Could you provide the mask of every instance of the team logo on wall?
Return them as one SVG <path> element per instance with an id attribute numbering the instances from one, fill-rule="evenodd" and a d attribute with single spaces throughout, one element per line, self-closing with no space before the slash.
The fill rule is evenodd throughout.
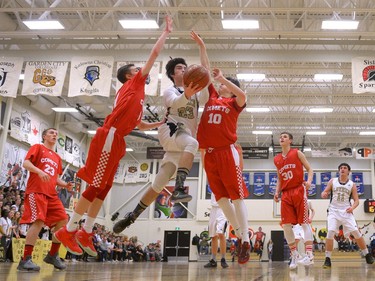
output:
<path id="1" fill-rule="evenodd" d="M 46 69 L 38 68 L 36 69 L 35 69 L 33 77 L 33 83 L 35 84 L 39 84 L 45 87 L 51 87 L 56 85 L 56 77 L 49 75 L 53 72 L 52 71 L 51 69 Z"/>
<path id="2" fill-rule="evenodd" d="M 91 87 L 95 81 L 99 79 L 100 69 L 100 67 L 95 65 L 91 65 L 86 68 L 85 76 L 84 79 L 86 80 L 90 83 Z"/>
<path id="3" fill-rule="evenodd" d="M 375 92 L 375 58 L 364 58 L 358 57 L 360 58 L 352 58 L 352 74 L 353 92 L 356 93 Z"/>

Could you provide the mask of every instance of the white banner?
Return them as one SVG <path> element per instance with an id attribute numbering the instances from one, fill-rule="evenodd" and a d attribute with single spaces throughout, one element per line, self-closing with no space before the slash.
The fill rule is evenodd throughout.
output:
<path id="1" fill-rule="evenodd" d="M 358 148 L 356 151 L 356 159 L 375 159 L 375 149 L 373 148 L 363 147 L 365 148 Z"/>
<path id="2" fill-rule="evenodd" d="M 352 81 L 353 93 L 359 94 L 360 93 L 368 93 L 366 92 L 375 93 L 375 58 L 370 58 L 358 57 L 352 59 Z"/>
<path id="3" fill-rule="evenodd" d="M 143 161 L 139 163 L 138 167 L 138 171 L 137 182 L 147 182 L 149 181 L 150 171 L 151 162 L 149 161 Z"/>
<path id="4" fill-rule="evenodd" d="M 137 181 L 138 175 L 138 161 L 132 160 L 127 160 L 125 166 L 125 183 L 136 183 Z"/>
<path id="5" fill-rule="evenodd" d="M 92 57 L 74 57 L 71 62 L 70 79 L 68 96 L 71 97 L 83 95 L 91 96 L 94 95 L 109 97 L 110 95 L 112 76 L 114 61 L 114 57 L 97 57 L 93 59 Z"/>
<path id="6" fill-rule="evenodd" d="M 122 161 L 120 162 L 115 175 L 114 178 L 114 182 L 116 183 L 120 183 L 121 185 L 124 181 L 125 169 L 125 165 L 126 163 Z"/>
<path id="7" fill-rule="evenodd" d="M 19 78 L 22 70 L 23 62 L 23 58 L 6 58 L 4 57 L 0 59 L 0 96 L 12 97 L 15 98 L 17 94 L 17 91 L 19 83 Z"/>
<path id="8" fill-rule="evenodd" d="M 161 62 L 154 62 L 153 66 L 150 71 L 149 76 L 146 81 L 145 90 L 145 94 L 151 96 L 156 96 L 157 94 L 159 77 L 160 69 Z M 118 62 L 117 65 L 117 70 L 123 66 L 131 63 L 135 65 L 135 67 L 141 67 L 145 64 L 145 60 L 140 62 Z M 119 81 L 116 78 L 116 93 L 120 89 L 123 84 Z"/>
<path id="9" fill-rule="evenodd" d="M 344 157 L 351 158 L 353 157 L 353 153 L 352 148 L 347 147 L 339 149 L 335 148 L 331 148 L 325 147 L 326 148 L 316 149 L 312 149 L 311 153 L 312 157 L 318 157 L 322 158 L 327 157 Z"/>
<path id="10" fill-rule="evenodd" d="M 23 96 L 28 95 L 38 95 L 61 96 L 66 74 L 69 62 L 63 61 L 30 61 L 26 62 L 25 71 L 25 75 L 23 83 L 22 94 Z"/>

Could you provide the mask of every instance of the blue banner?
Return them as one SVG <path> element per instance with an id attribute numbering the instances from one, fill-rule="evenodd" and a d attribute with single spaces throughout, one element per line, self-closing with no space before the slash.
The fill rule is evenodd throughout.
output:
<path id="1" fill-rule="evenodd" d="M 307 193 L 308 198 L 309 197 L 317 195 L 316 194 L 316 173 L 313 173 L 313 179 L 310 187 Z M 305 181 L 307 181 L 308 175 L 309 174 L 305 173 L 304 176 Z"/>
<path id="2" fill-rule="evenodd" d="M 323 172 L 320 174 L 321 178 L 321 191 L 324 191 L 327 186 L 329 181 L 330 181 L 331 177 L 331 172 Z"/>
<path id="3" fill-rule="evenodd" d="M 355 184 L 357 188 L 357 191 L 359 196 L 364 194 L 363 174 L 362 172 L 353 172 L 352 175 L 352 180 Z"/>
<path id="4" fill-rule="evenodd" d="M 248 172 L 242 172 L 242 176 L 245 184 L 248 190 L 250 196 L 251 193 L 250 192 L 250 173 Z"/>
<path id="5" fill-rule="evenodd" d="M 254 173 L 254 195 L 259 196 L 261 196 L 265 194 L 265 173 Z"/>
<path id="6" fill-rule="evenodd" d="M 276 190 L 277 181 L 278 177 L 277 178 L 277 173 L 270 172 L 269 175 L 269 186 L 268 191 L 270 195 L 274 195 Z"/>

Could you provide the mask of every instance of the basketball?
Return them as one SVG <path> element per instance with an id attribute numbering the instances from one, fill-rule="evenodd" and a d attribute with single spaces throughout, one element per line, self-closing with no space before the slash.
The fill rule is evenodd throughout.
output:
<path id="1" fill-rule="evenodd" d="M 206 87 L 208 84 L 210 80 L 210 74 L 206 68 L 201 65 L 193 64 L 192 63 L 185 71 L 183 77 L 183 81 L 185 86 L 189 86 L 189 85 L 192 81 L 193 85 L 193 86 L 198 85 L 202 88 Z"/>

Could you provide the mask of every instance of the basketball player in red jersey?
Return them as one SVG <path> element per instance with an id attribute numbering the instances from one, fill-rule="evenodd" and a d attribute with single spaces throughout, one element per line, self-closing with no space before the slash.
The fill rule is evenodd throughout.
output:
<path id="1" fill-rule="evenodd" d="M 208 85 L 209 99 L 205 106 L 198 129 L 197 138 L 200 149 L 205 151 L 204 156 L 205 170 L 207 174 L 208 181 L 220 207 L 235 230 L 237 237 L 242 241 L 238 258 L 240 264 L 246 263 L 249 259 L 250 242 L 248 232 L 248 215 L 246 206 L 243 199 L 248 196 L 248 191 L 242 177 L 241 159 L 237 146 L 236 148 L 237 135 L 236 133 L 238 116 L 246 105 L 246 94 L 240 89 L 238 80 L 231 78 L 225 78 L 219 69 L 213 69 L 213 78 L 221 84 L 217 92 L 212 83 Z M 193 30 L 190 37 L 198 44 L 200 51 L 201 64 L 211 72 L 205 45 L 202 39 Z M 229 201 L 232 200 L 234 209 Z"/>
<path id="2" fill-rule="evenodd" d="M 56 185 L 66 188 L 69 190 L 73 187 L 72 183 L 66 183 L 57 177 L 62 174 L 62 161 L 60 157 L 54 150 L 54 146 L 56 142 L 58 133 L 53 127 L 42 131 L 43 144 L 37 144 L 32 146 L 26 155 L 23 167 L 30 172 L 30 176 L 26 186 L 25 209 L 20 222 L 22 224 L 31 224 L 26 236 L 24 255 L 17 268 L 20 271 L 40 271 L 40 267 L 32 262 L 32 255 L 34 246 L 40 231 L 45 224 L 55 231 L 66 225 L 68 218 L 64 207 L 56 192 Z M 44 260 L 45 262 L 53 265 L 58 269 L 65 269 L 66 265 L 60 259 L 58 255 L 60 243 L 53 237 L 51 248 Z"/>
<path id="3" fill-rule="evenodd" d="M 166 40 L 172 29 L 172 19 L 167 16 L 165 20 L 165 29 L 154 46 L 146 63 L 142 68 L 137 68 L 132 64 L 126 65 L 120 68 L 117 73 L 117 78 L 123 84 L 116 96 L 112 113 L 107 116 L 102 127 L 98 128 L 95 136 L 91 142 L 86 165 L 78 171 L 77 176 L 86 181 L 89 185 L 80 198 L 70 219 L 67 226 L 55 233 L 55 237 L 64 244 L 68 251 L 74 254 L 79 255 L 83 253 L 78 244 L 90 255 L 96 256 L 97 253 L 92 243 L 92 230 L 95 219 L 109 190 L 111 189 L 114 177 L 120 160 L 125 154 L 125 144 L 124 137 L 127 135 L 136 127 L 142 130 L 148 130 L 159 126 L 164 122 L 151 123 L 153 124 L 141 122 L 145 92 L 144 90 L 147 77 Z M 83 229 L 77 231 L 78 222 L 87 210 L 87 216 Z"/>
<path id="4" fill-rule="evenodd" d="M 281 205 L 281 223 L 283 226 L 284 235 L 290 249 L 292 258 L 289 268 L 294 270 L 298 264 L 309 265 L 314 264 L 312 251 L 313 239 L 313 233 L 309 223 L 307 195 L 307 191 L 310 187 L 313 176 L 313 170 L 303 153 L 297 149 L 291 149 L 293 138 L 292 134 L 283 131 L 280 135 L 280 144 L 282 152 L 274 157 L 274 163 L 277 169 L 278 179 L 274 200 L 279 203 L 279 198 L 280 192 L 282 192 Z M 296 246 L 295 238 L 292 226 L 299 223 L 302 226 L 304 233 L 306 255 L 303 259 L 297 260 L 299 255 Z M 304 182 L 304 168 L 305 168 L 308 174 L 308 179 Z"/>

